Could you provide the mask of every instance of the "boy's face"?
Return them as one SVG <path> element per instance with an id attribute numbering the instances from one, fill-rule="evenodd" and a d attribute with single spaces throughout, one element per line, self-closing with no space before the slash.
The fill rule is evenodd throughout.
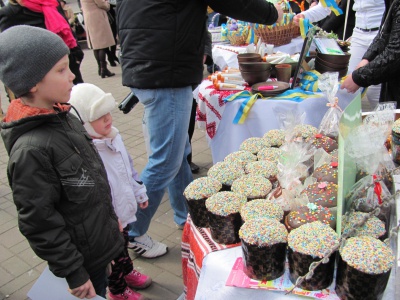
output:
<path id="1" fill-rule="evenodd" d="M 104 137 L 104 136 L 108 136 L 110 134 L 112 127 L 112 117 L 110 113 L 109 113 L 105 115 L 94 121 L 90 122 L 90 123 L 95 131 L 95 132 Z"/>
<path id="2" fill-rule="evenodd" d="M 69 67 L 69 63 L 68 54 L 59 61 L 54 66 L 46 75 L 35 87 L 33 93 L 37 106 L 50 108 L 51 109 L 55 103 L 66 103 L 69 101 L 75 75 L 70 71 Z"/>

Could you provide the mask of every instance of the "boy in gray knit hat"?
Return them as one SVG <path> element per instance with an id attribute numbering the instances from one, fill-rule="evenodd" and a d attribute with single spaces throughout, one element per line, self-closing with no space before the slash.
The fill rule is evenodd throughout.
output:
<path id="1" fill-rule="evenodd" d="M 19 228 L 36 254 L 48 263 L 50 270 L 58 277 L 66 278 L 71 294 L 79 298 L 94 298 L 96 294 L 105 297 L 107 265 L 124 250 L 124 239 L 119 230 L 118 221 L 112 206 L 110 190 L 106 173 L 100 158 L 79 119 L 69 113 L 71 106 L 67 104 L 72 89 L 74 76 L 69 69 L 68 48 L 60 37 L 47 30 L 29 26 L 15 26 L 0 34 L 0 79 L 19 97 L 10 103 L 7 113 L 1 124 L 1 133 L 9 158 L 7 173 L 14 200 L 18 213 Z"/>

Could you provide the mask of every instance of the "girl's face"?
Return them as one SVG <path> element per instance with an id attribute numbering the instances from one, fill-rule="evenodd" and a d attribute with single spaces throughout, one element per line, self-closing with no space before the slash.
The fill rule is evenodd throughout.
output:
<path id="1" fill-rule="evenodd" d="M 112 127 L 112 117 L 110 113 L 109 113 L 105 115 L 94 121 L 90 122 L 91 125 L 97 134 L 101 135 L 103 137 L 107 136 L 110 134 Z"/>
<path id="2" fill-rule="evenodd" d="M 69 66 L 69 62 L 68 55 L 66 55 L 55 64 L 54 66 L 46 75 L 35 87 L 31 89 L 31 93 L 35 102 L 35 106 L 52 109 L 53 105 L 56 103 L 66 103 L 69 101 L 75 75 L 70 71 Z"/>

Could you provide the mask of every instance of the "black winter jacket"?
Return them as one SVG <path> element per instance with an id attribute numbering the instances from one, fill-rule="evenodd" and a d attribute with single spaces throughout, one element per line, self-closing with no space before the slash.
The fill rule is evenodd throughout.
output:
<path id="1" fill-rule="evenodd" d="M 365 66 L 354 71 L 352 74 L 353 79 L 356 84 L 360 86 L 365 87 L 382 83 L 380 101 L 397 101 L 397 107 L 400 108 L 400 0 L 394 0 L 391 10 L 386 12 L 385 15 L 387 14 L 386 20 L 380 31 L 362 58 L 366 59 L 370 62 Z"/>
<path id="2" fill-rule="evenodd" d="M 105 169 L 91 139 L 78 119 L 66 111 L 61 111 L 55 114 L 40 115 L 23 118 L 15 122 L 1 123 L 1 133 L 9 158 L 7 173 L 18 215 L 19 230 L 26 237 L 35 253 L 49 264 L 50 270 L 58 277 L 66 278 L 70 288 L 75 288 L 85 283 L 90 278 L 87 273 L 103 269 L 124 250 L 124 238 L 120 232 L 116 216 L 112 206 L 110 189 Z"/>
<path id="3" fill-rule="evenodd" d="M 121 49 L 121 60 L 123 76 L 123 85 L 143 89 L 172 88 L 190 86 L 197 86 L 203 78 L 203 65 L 204 41 L 206 33 L 204 29 L 207 16 L 206 11 L 208 5 L 215 11 L 234 18 L 255 23 L 272 24 L 277 21 L 277 12 L 272 4 L 264 0 L 165 0 L 161 1 L 155 0 L 117 0 L 117 20 Z"/>

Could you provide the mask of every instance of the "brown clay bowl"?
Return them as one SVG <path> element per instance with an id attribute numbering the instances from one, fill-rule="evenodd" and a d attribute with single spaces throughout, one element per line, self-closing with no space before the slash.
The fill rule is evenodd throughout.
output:
<path id="1" fill-rule="evenodd" d="M 343 64 L 342 65 L 347 63 L 347 65 L 350 59 L 351 55 L 352 54 L 346 53 L 344 54 L 346 55 L 338 55 L 328 54 L 324 54 L 317 52 L 317 56 L 316 57 L 321 59 L 324 61 L 332 63 L 341 64 Z"/>
<path id="2" fill-rule="evenodd" d="M 251 86 L 256 83 L 263 82 L 264 82 L 268 79 L 269 79 L 272 69 L 273 68 L 269 68 L 269 69 L 262 71 L 250 71 L 252 72 L 241 71 L 241 74 L 244 80 Z"/>
<path id="3" fill-rule="evenodd" d="M 241 53 L 243 54 L 238 54 L 237 57 L 239 63 L 244 62 L 261 62 L 262 60 L 261 55 L 257 53 Z"/>
<path id="4" fill-rule="evenodd" d="M 264 71 L 272 67 L 273 66 L 269 63 L 265 62 L 239 62 L 239 69 L 242 71 L 248 72 L 255 71 Z"/>
<path id="5" fill-rule="evenodd" d="M 324 67 L 318 66 L 316 65 L 314 69 L 322 74 L 328 72 L 338 72 L 338 78 L 344 77 L 347 73 L 348 72 L 348 68 L 341 69 L 335 70 L 328 69 Z"/>
<path id="6" fill-rule="evenodd" d="M 315 68 L 317 71 L 321 70 L 323 71 L 334 72 L 345 69 L 346 67 L 347 69 L 347 66 L 343 67 L 329 67 L 316 61 L 315 64 Z"/>
<path id="7" fill-rule="evenodd" d="M 348 63 L 343 64 L 333 63 L 325 61 L 318 57 L 315 60 L 315 62 L 321 65 L 323 65 L 327 67 L 338 69 L 343 69 L 347 67 L 348 67 Z"/>

